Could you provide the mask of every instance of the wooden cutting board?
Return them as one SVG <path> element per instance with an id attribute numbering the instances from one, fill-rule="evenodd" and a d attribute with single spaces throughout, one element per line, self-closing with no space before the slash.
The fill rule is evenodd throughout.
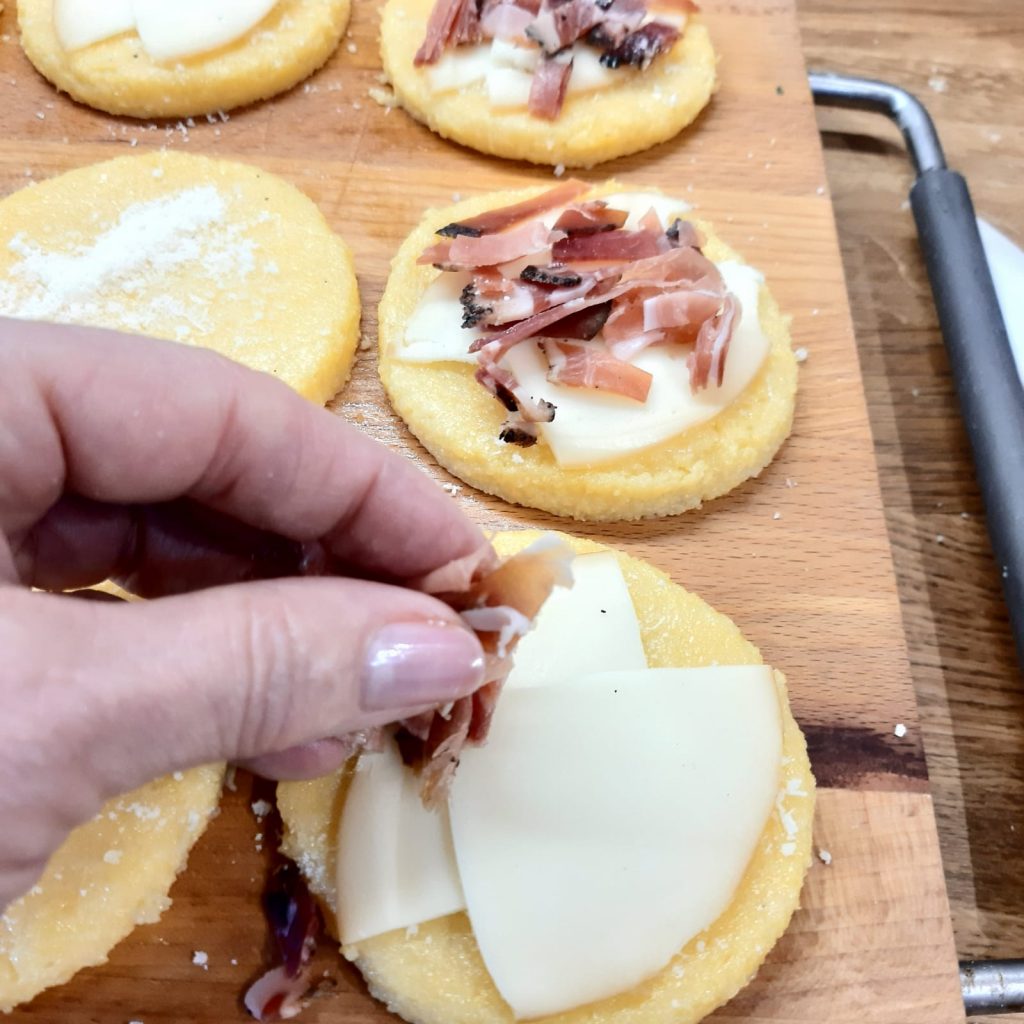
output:
<path id="1" fill-rule="evenodd" d="M 794 344 L 807 351 L 793 435 L 772 467 L 729 497 L 672 520 L 613 526 L 575 526 L 462 488 L 456 499 L 484 527 L 548 526 L 576 531 L 650 560 L 734 619 L 770 662 L 788 673 L 795 712 L 807 735 L 821 791 L 815 845 L 831 854 L 831 865 L 816 860 L 805 885 L 802 910 L 753 983 L 712 1020 L 830 1024 L 942 1024 L 963 1020 L 948 907 L 855 346 L 818 137 L 791 0 L 705 0 L 706 16 L 721 58 L 722 88 L 698 124 L 672 143 L 583 175 L 659 186 L 687 198 L 747 260 L 763 269 L 781 307 L 793 317 Z M 89 162 L 160 146 L 254 162 L 289 179 L 311 196 L 354 250 L 363 296 L 365 338 L 375 340 L 375 310 L 393 252 L 427 207 L 479 191 L 554 180 L 549 171 L 487 158 L 443 142 L 398 110 L 384 110 L 367 93 L 377 82 L 377 3 L 359 0 L 347 40 L 320 74 L 285 97 L 233 114 L 226 123 L 150 126 L 100 115 L 59 96 L 32 70 L 19 49 L 12 5 L 0 15 L 0 194 Z M 11 1015 L 14 1021 L 227 1023 L 246 1020 L 239 993 L 259 969 L 265 938 L 257 904 L 269 851 L 257 852 L 256 835 L 266 830 L 249 812 L 253 781 L 241 777 L 173 890 L 174 906 L 157 925 L 140 929 L 98 967 Z M 449 482 L 391 413 L 376 378 L 374 352 L 364 351 L 338 412 Z M 305 1013 L 309 1023 L 388 1021 L 341 958 L 326 950 L 321 959 L 337 988 Z M 208 968 L 192 965 L 195 950 L 208 953 Z"/>

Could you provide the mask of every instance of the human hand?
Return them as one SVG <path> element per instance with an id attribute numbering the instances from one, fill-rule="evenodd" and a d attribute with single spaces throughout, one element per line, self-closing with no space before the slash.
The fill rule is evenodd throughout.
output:
<path id="1" fill-rule="evenodd" d="M 337 766 L 343 734 L 398 719 L 474 691 L 483 679 L 480 644 L 446 605 L 422 593 L 372 580 L 407 581 L 487 546 L 481 534 L 428 478 L 408 462 L 277 382 L 206 351 L 95 330 L 0 319 L 0 820 L 0 909 L 31 886 L 70 829 L 93 816 L 107 798 L 171 771 L 218 760 L 248 761 L 255 770 L 281 777 L 321 774 Z M 109 577 L 150 602 L 81 601 L 50 592 L 91 586 Z"/>

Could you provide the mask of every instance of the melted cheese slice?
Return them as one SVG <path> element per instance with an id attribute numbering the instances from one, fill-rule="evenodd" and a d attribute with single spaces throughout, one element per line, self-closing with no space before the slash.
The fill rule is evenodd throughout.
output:
<path id="1" fill-rule="evenodd" d="M 347 795 L 339 828 L 337 868 L 337 884 L 340 936 L 343 945 L 460 911 L 465 905 L 453 852 L 447 810 L 429 811 L 421 804 L 416 776 L 403 764 L 395 744 L 389 741 L 380 753 L 362 755 Z"/>
<path id="2" fill-rule="evenodd" d="M 469 353 L 469 346 L 485 332 L 476 327 L 462 328 L 461 292 L 471 280 L 469 272 L 443 272 L 427 287 L 406 326 L 401 349 L 395 355 L 406 362 L 430 362 L 453 361 L 476 364 L 476 355 Z"/>
<path id="3" fill-rule="evenodd" d="M 742 311 L 731 340 L 722 387 L 711 386 L 695 394 L 691 392 L 686 350 L 665 346 L 653 346 L 639 353 L 631 362 L 653 375 L 648 398 L 643 404 L 612 393 L 553 384 L 547 380 L 548 364 L 537 342 L 525 342 L 510 350 L 503 363 L 512 371 L 527 394 L 552 402 L 557 409 L 553 422 L 540 425 L 541 434 L 561 466 L 571 467 L 597 464 L 648 448 L 710 419 L 726 408 L 754 379 L 768 352 L 769 342 L 761 329 L 758 311 L 762 274 L 748 266 L 731 261 L 717 264 L 728 289 L 738 298 Z"/>
<path id="4" fill-rule="evenodd" d="M 55 30 L 59 41 L 65 50 L 71 51 L 85 47 L 136 28 L 133 0 L 103 0 L 99 4 L 93 0 L 54 0 L 53 13 Z"/>
<path id="5" fill-rule="evenodd" d="M 456 855 L 474 935 L 494 983 L 518 1019 L 557 1013 L 626 991 L 659 971 L 691 938 L 709 926 L 730 904 L 774 804 L 779 785 L 782 741 L 778 700 L 770 669 L 759 665 L 700 669 L 652 669 L 580 677 L 571 685 L 513 689 L 504 694 L 486 746 L 464 750 L 449 805 Z"/>
<path id="6" fill-rule="evenodd" d="M 571 564 L 574 581 L 572 588 L 556 588 L 544 604 L 532 630 L 520 641 L 515 652 L 513 669 L 504 689 L 546 686 L 568 682 L 579 676 L 602 670 L 643 670 L 647 664 L 634 606 L 616 557 L 609 552 L 577 556 Z"/>
<path id="7" fill-rule="evenodd" d="M 276 6 L 277 0 L 142 0 L 54 0 L 54 23 L 58 38 L 66 50 L 73 51 L 133 29 L 137 31 L 148 55 L 158 61 L 176 60 L 193 56 L 230 44 L 251 31 Z"/>

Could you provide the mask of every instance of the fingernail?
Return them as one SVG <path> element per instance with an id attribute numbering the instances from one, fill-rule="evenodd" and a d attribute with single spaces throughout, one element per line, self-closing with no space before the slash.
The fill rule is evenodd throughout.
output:
<path id="1" fill-rule="evenodd" d="M 477 636 L 460 626 L 425 622 L 390 623 L 372 635 L 367 646 L 362 684 L 362 703 L 366 710 L 400 709 L 456 699 L 478 688 L 483 679 L 484 658 Z"/>

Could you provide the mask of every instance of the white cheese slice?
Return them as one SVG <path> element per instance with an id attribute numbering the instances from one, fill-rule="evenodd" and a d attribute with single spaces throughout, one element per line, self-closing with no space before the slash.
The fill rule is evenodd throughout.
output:
<path id="1" fill-rule="evenodd" d="M 495 108 L 519 108 L 528 106 L 533 77 L 531 73 L 508 67 L 492 67 L 487 74 L 487 92 L 490 105 Z"/>
<path id="2" fill-rule="evenodd" d="M 730 261 L 718 265 L 728 289 L 738 297 L 743 312 L 733 332 L 722 387 L 711 386 L 695 394 L 691 393 L 686 351 L 677 347 L 653 346 L 639 353 L 631 362 L 654 376 L 646 402 L 642 403 L 611 393 L 550 383 L 547 379 L 548 366 L 537 342 L 529 341 L 514 347 L 503 360 L 529 396 L 552 402 L 557 407 L 554 420 L 539 427 L 559 465 L 570 467 L 600 464 L 652 446 L 713 418 L 733 401 L 754 378 L 768 353 L 769 343 L 759 324 L 759 295 L 763 277 L 751 267 Z"/>
<path id="3" fill-rule="evenodd" d="M 515 652 L 513 668 L 505 685 L 505 689 L 544 686 L 567 682 L 575 677 L 605 670 L 643 670 L 647 664 L 634 607 L 617 559 L 613 553 L 601 552 L 574 557 L 572 564 L 574 582 L 572 588 L 556 588 L 543 606 L 532 629 L 519 643 Z"/>
<path id="4" fill-rule="evenodd" d="M 486 45 L 474 45 L 446 49 L 441 58 L 427 69 L 428 82 L 431 90 L 438 93 L 453 91 L 460 89 L 475 82 L 484 80 L 493 65 L 490 47 Z"/>
<path id="5" fill-rule="evenodd" d="M 416 775 L 404 766 L 395 744 L 388 741 L 383 752 L 362 755 L 345 801 L 338 837 L 337 881 L 340 935 L 343 946 L 399 928 L 405 928 L 462 910 L 465 906 L 454 858 L 447 810 L 427 811 L 421 803 Z"/>
<path id="6" fill-rule="evenodd" d="M 135 17 L 132 0 L 54 0 L 53 10 L 54 26 L 60 44 L 67 51 L 74 51 L 134 29 Z"/>
<path id="7" fill-rule="evenodd" d="M 497 38 L 491 42 L 490 54 L 492 65 L 515 68 L 528 72 L 533 72 L 538 64 L 540 56 L 540 48 L 534 45 L 523 46 Z"/>
<path id="8" fill-rule="evenodd" d="M 133 0 L 137 31 L 149 56 L 158 61 L 171 61 L 198 55 L 232 43 L 256 27 L 276 5 L 276 0 L 145 0 Z"/>
<path id="9" fill-rule="evenodd" d="M 569 94 L 597 91 L 627 80 L 629 72 L 626 68 L 610 69 L 600 63 L 600 53 L 592 47 L 580 44 L 573 47 L 573 65 L 568 87 Z"/>
<path id="10" fill-rule="evenodd" d="M 628 990 L 657 972 L 694 936 L 709 926 L 729 906 L 774 805 L 780 779 L 781 725 L 778 701 L 770 670 L 760 665 L 701 669 L 661 669 L 593 675 L 572 685 L 508 690 L 503 696 L 487 745 L 464 750 L 449 802 L 455 850 L 474 934 L 492 979 L 517 1018 L 532 1018 L 564 1011 Z"/>
<path id="11" fill-rule="evenodd" d="M 468 352 L 469 346 L 484 333 L 478 327 L 461 328 L 462 310 L 459 298 L 463 289 L 471 280 L 469 272 L 442 272 L 427 288 L 406 325 L 401 346 L 395 356 L 407 362 L 430 362 L 455 361 L 476 364 L 476 355 Z"/>

